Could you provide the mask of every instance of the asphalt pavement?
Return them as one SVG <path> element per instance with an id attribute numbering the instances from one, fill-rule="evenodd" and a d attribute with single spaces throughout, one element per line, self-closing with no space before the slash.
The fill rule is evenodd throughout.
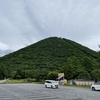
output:
<path id="1" fill-rule="evenodd" d="M 59 88 L 57 89 L 45 88 L 43 84 L 0 84 L 0 100 L 100 100 L 100 91 L 92 91 L 91 89 L 81 88 L 71 87 L 63 86 L 59 86 Z"/>

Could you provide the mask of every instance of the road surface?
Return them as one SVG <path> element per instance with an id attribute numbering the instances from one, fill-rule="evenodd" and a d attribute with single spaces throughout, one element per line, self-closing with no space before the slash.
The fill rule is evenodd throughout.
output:
<path id="1" fill-rule="evenodd" d="M 92 91 L 89 89 L 80 88 L 70 87 L 64 86 L 60 86 L 59 89 L 57 89 L 45 88 L 43 84 L 0 84 L 0 100 L 100 100 L 100 91 Z"/>

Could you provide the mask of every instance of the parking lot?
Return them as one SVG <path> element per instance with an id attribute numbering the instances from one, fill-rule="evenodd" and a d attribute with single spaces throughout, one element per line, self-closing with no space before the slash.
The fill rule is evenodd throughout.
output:
<path id="1" fill-rule="evenodd" d="M 45 88 L 43 84 L 0 84 L 0 100 L 100 100 L 100 91 L 91 91 L 90 89 L 80 88 L 73 87 L 61 86 L 57 89 Z"/>

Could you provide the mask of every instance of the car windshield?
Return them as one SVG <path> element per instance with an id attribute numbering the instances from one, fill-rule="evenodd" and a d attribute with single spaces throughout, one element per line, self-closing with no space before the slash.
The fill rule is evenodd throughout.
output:
<path id="1" fill-rule="evenodd" d="M 95 85 L 100 85 L 100 82 L 96 82 L 98 83 L 95 83 Z"/>
<path id="2" fill-rule="evenodd" d="M 47 80 L 44 82 L 49 83 L 57 83 L 57 81 L 51 80 Z"/>

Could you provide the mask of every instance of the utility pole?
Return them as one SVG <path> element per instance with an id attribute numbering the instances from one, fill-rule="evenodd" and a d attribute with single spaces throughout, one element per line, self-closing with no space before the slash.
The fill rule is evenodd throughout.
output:
<path id="1" fill-rule="evenodd" d="M 99 49 L 100 48 L 100 44 L 98 44 Z"/>
<path id="2" fill-rule="evenodd" d="M 98 51 L 98 56 L 99 68 L 100 66 L 100 51 Z M 98 44 L 99 49 L 100 48 L 100 44 Z"/>

